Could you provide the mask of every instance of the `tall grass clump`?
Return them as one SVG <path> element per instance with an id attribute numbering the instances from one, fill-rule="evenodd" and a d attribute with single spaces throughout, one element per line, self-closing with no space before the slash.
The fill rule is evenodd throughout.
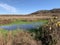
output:
<path id="1" fill-rule="evenodd" d="M 21 30 L 15 30 L 11 31 L 0 29 L 0 45 L 37 45 L 36 39 L 35 41 L 31 36 L 29 32 Z"/>

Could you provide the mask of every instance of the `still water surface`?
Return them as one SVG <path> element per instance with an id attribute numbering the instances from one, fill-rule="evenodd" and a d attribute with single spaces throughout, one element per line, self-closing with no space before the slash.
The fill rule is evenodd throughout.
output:
<path id="1" fill-rule="evenodd" d="M 6 26 L 8 25 L 2 26 L 0 26 L 0 28 L 2 28 L 6 30 L 11 30 L 22 29 L 34 29 L 38 27 L 43 25 L 44 24 L 46 23 L 42 22 L 33 22 L 35 23 L 27 24 L 16 24 L 10 25 Z"/>

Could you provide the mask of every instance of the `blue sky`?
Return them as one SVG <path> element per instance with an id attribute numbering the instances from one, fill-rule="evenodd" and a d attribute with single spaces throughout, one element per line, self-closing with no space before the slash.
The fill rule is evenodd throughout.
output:
<path id="1" fill-rule="evenodd" d="M 27 14 L 40 10 L 49 10 L 55 8 L 60 8 L 60 0 L 0 0 L 0 14 Z"/>

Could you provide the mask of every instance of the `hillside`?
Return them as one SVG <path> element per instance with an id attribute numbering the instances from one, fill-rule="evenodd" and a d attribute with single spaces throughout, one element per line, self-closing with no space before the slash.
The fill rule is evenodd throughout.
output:
<path id="1" fill-rule="evenodd" d="M 29 15 L 43 15 L 41 16 L 50 15 L 60 15 L 60 8 L 55 8 L 57 9 L 45 10 L 40 10 L 32 13 Z"/>

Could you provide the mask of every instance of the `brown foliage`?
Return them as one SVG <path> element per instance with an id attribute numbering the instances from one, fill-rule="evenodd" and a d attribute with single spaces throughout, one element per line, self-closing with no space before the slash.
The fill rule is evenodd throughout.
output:
<path id="1" fill-rule="evenodd" d="M 35 41 L 30 35 L 31 34 L 25 31 L 17 31 L 14 35 L 12 31 L 8 31 L 8 32 L 4 37 L 4 33 L 3 35 L 1 31 L 0 34 L 0 45 L 37 45 L 36 39 Z M 39 43 L 39 45 L 40 45 L 40 44 Z"/>

